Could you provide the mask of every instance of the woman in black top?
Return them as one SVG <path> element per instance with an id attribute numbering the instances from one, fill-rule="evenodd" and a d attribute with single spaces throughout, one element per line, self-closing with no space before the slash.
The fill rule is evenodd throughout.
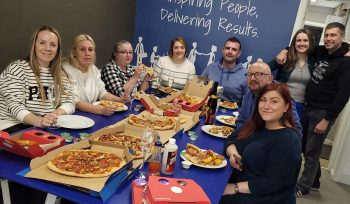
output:
<path id="1" fill-rule="evenodd" d="M 279 203 L 288 204 L 295 203 L 295 183 L 297 175 L 301 149 L 299 139 L 295 130 L 295 126 L 292 117 L 291 105 L 292 101 L 287 85 L 280 83 L 272 83 L 267 85 L 259 92 L 254 113 L 251 119 L 245 123 L 243 127 L 236 134 L 232 134 L 225 142 L 224 148 L 232 166 L 239 171 L 234 171 L 229 182 L 226 187 L 222 197 L 219 203 L 233 203 L 237 204 L 242 203 L 247 204 L 254 203 L 265 203 L 272 204 Z"/>

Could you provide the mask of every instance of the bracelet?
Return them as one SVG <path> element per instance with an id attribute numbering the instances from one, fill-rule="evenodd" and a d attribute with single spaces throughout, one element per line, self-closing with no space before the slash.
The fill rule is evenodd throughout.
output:
<path id="1" fill-rule="evenodd" d="M 236 194 L 239 193 L 239 188 L 237 183 L 233 183 L 234 187 L 234 190 Z"/>

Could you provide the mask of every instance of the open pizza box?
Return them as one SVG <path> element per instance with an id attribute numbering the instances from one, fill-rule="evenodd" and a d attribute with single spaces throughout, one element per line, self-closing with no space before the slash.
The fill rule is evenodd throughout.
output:
<path id="1" fill-rule="evenodd" d="M 125 180 L 128 176 L 128 168 L 131 167 L 133 158 L 129 153 L 127 148 L 120 146 L 104 144 L 91 144 L 89 140 L 83 140 L 80 142 L 75 144 L 67 145 L 55 150 L 48 153 L 47 155 L 33 159 L 30 164 L 30 171 L 24 177 L 40 179 L 77 187 L 78 190 L 81 190 L 95 196 L 100 196 L 102 200 L 107 200 L 118 188 Z M 70 150 L 72 149 L 90 149 L 109 152 L 113 153 L 124 159 L 126 161 L 125 165 L 111 175 L 106 177 L 90 178 L 85 178 L 69 176 L 57 173 L 49 169 L 47 166 L 48 161 L 49 161 L 57 155 L 66 150 Z"/>
<path id="2" fill-rule="evenodd" d="M 0 148 L 19 155 L 30 158 L 33 158 L 45 155 L 48 152 L 58 148 L 65 144 L 64 138 L 60 136 L 55 135 L 40 130 L 32 129 L 34 130 L 23 131 L 25 132 L 18 133 L 12 136 L 3 132 L 3 134 L 0 134 Z M 29 144 L 25 144 L 22 142 L 32 142 Z"/>

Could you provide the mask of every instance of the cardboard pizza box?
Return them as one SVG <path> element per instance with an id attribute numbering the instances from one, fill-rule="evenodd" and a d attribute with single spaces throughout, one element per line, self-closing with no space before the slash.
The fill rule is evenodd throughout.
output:
<path id="1" fill-rule="evenodd" d="M 163 204 L 180 203 L 187 204 L 185 203 L 198 204 L 211 204 L 210 200 L 204 191 L 194 180 L 190 179 L 175 178 L 154 176 L 149 176 L 148 185 L 146 192 L 146 198 L 149 204 Z"/>
<path id="2" fill-rule="evenodd" d="M 176 97 L 172 102 L 177 103 L 181 104 L 183 109 L 192 112 L 199 110 L 201 107 L 206 101 L 209 95 L 214 82 L 213 81 L 203 77 L 198 76 L 194 76 L 191 80 L 187 81 L 187 82 L 182 92 L 187 95 L 192 96 L 198 100 L 199 101 L 198 103 L 194 103 L 186 101 L 178 97 Z"/>
<path id="3" fill-rule="evenodd" d="M 45 155 L 46 153 L 58 148 L 65 144 L 64 138 L 60 136 L 54 135 L 37 129 L 33 129 L 16 134 L 12 136 L 8 134 L 0 134 L 0 148 L 19 155 L 30 158 L 33 158 Z M 34 144 L 24 146 L 12 139 L 18 139 L 34 141 L 36 143 Z"/>
<path id="4" fill-rule="evenodd" d="M 40 179 L 77 187 L 80 190 L 86 191 L 92 195 L 100 196 L 102 200 L 108 199 L 118 188 L 125 180 L 129 176 L 128 169 L 132 164 L 132 157 L 129 153 L 127 148 L 123 147 L 112 146 L 107 144 L 100 145 L 98 144 L 91 144 L 89 140 L 85 139 L 78 143 L 64 146 L 60 148 L 50 152 L 47 155 L 33 159 L 30 164 L 30 171 L 24 175 L 26 176 L 24 177 Z M 66 150 L 70 150 L 73 149 L 91 149 L 104 151 L 109 152 L 116 154 L 126 160 L 126 164 L 117 171 L 108 177 L 90 178 L 85 178 L 62 175 L 51 170 L 47 167 L 47 162 L 49 161 L 57 155 Z"/>

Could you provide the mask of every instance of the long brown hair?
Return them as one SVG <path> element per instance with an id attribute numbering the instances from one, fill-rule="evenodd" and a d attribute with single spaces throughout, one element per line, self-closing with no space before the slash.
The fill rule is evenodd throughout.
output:
<path id="1" fill-rule="evenodd" d="M 237 139 L 244 139 L 249 137 L 256 131 L 262 130 L 265 126 L 265 122 L 262 118 L 259 112 L 258 108 L 260 100 L 265 93 L 272 91 L 276 91 L 281 95 L 284 102 L 288 105 L 288 109 L 287 110 L 280 119 L 280 124 L 285 127 L 288 127 L 295 128 L 295 125 L 292 114 L 292 100 L 288 87 L 285 83 L 270 83 L 263 87 L 259 92 L 256 99 L 256 103 L 254 111 L 252 118 L 245 123 L 240 131 L 237 136 Z"/>
<path id="2" fill-rule="evenodd" d="M 58 32 L 55 28 L 47 26 L 42 26 L 35 30 L 32 36 L 32 40 L 31 47 L 28 59 L 29 64 L 35 76 L 38 85 L 41 98 L 46 99 L 46 95 L 40 79 L 40 67 L 36 54 L 36 50 L 35 46 L 38 36 L 39 33 L 46 30 L 55 34 L 58 38 L 57 51 L 56 55 L 53 60 L 49 63 L 50 72 L 54 80 L 55 90 L 60 90 L 61 96 L 64 92 L 62 77 L 63 73 L 61 63 L 62 57 L 61 42 L 61 38 Z"/>
<path id="3" fill-rule="evenodd" d="M 287 58 L 285 65 L 283 67 L 284 70 L 289 71 L 293 70 L 298 60 L 298 53 L 295 47 L 296 41 L 297 36 L 301 33 L 305 33 L 308 37 L 309 41 L 309 47 L 307 51 L 309 54 L 314 48 L 314 40 L 313 36 L 309 30 L 305 28 L 298 30 L 293 37 L 291 44 L 288 51 Z"/>

